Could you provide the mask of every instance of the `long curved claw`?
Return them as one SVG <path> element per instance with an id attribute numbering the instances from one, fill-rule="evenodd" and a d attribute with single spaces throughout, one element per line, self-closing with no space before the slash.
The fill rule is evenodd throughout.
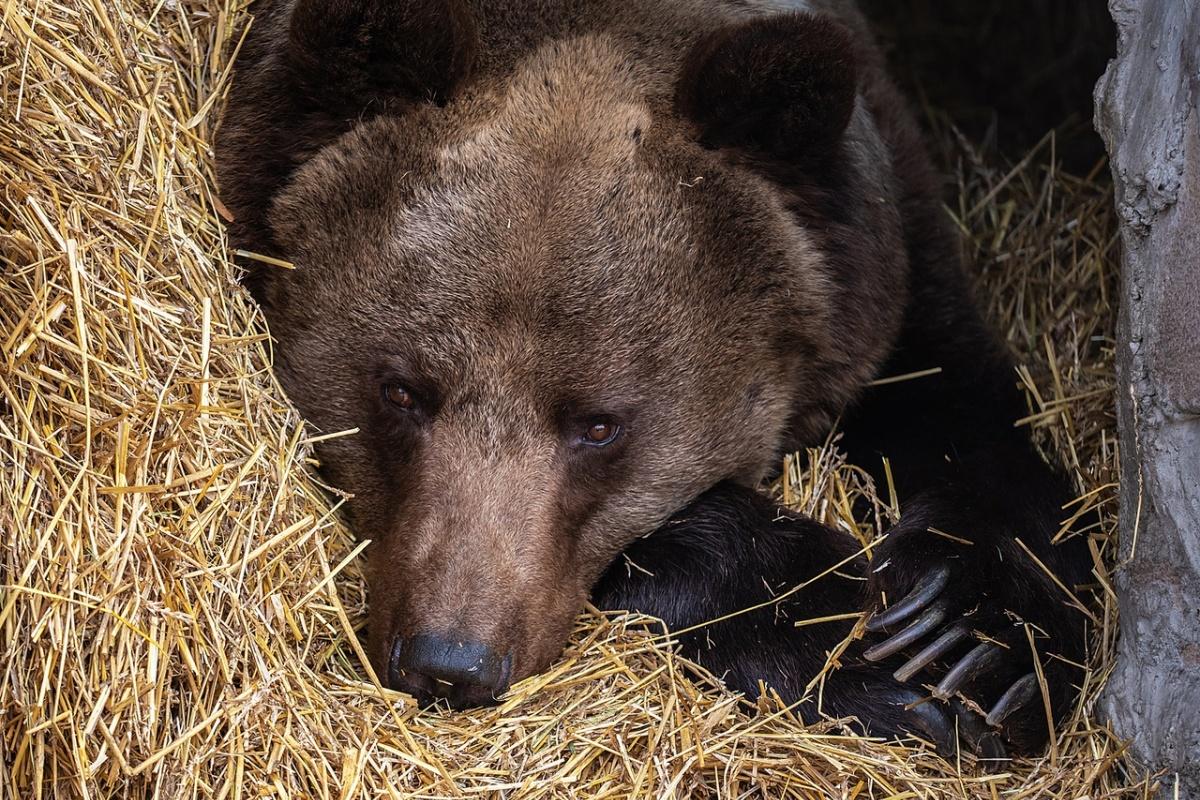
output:
<path id="1" fill-rule="evenodd" d="M 914 621 L 900 632 L 865 651 L 862 656 L 869 661 L 878 661 L 901 651 L 941 625 L 947 616 L 948 608 L 943 601 L 930 606 Z"/>
<path id="2" fill-rule="evenodd" d="M 894 672 L 894 677 L 901 682 L 907 682 L 920 671 L 964 640 L 970 637 L 970 628 L 965 622 L 959 621 L 946 628 L 942 634 Z"/>
<path id="3" fill-rule="evenodd" d="M 1004 657 L 1006 652 L 1003 648 L 989 642 L 983 642 L 968 653 L 946 674 L 933 691 L 934 696 L 944 700 L 950 698 L 965 684 L 980 673 L 990 668 Z"/>
<path id="4" fill-rule="evenodd" d="M 915 587 L 909 594 L 886 610 L 876 613 L 866 622 L 866 630 L 873 633 L 891 627 L 922 610 L 946 588 L 950 577 L 950 568 L 943 564 L 933 568 L 920 579 Z"/>
<path id="5" fill-rule="evenodd" d="M 1037 677 L 1035 673 L 1029 673 L 1019 679 L 1010 686 L 987 714 L 986 721 L 990 726 L 999 726 L 1014 712 L 1029 702 L 1037 695 L 1039 688 Z"/>

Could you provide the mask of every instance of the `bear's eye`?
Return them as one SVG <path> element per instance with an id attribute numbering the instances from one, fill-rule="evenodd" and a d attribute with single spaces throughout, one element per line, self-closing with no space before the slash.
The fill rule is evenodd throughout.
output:
<path id="1" fill-rule="evenodd" d="M 412 393 L 404 386 L 398 383 L 385 383 L 382 388 L 384 399 L 393 405 L 401 409 L 406 411 L 414 409 L 416 405 L 415 399 Z"/>
<path id="2" fill-rule="evenodd" d="M 620 426 L 614 422 L 606 420 L 594 420 L 589 424 L 584 433 L 583 439 L 584 443 L 593 446 L 604 446 L 610 444 L 617 438 L 621 431 Z"/>

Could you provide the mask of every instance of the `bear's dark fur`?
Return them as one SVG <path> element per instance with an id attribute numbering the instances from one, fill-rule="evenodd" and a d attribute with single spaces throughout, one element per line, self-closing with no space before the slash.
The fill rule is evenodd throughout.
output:
<path id="1" fill-rule="evenodd" d="M 219 178 L 237 246 L 294 262 L 295 271 L 250 264 L 247 280 L 278 339 L 276 371 L 299 409 L 322 431 L 359 430 L 322 443 L 318 455 L 331 482 L 352 493 L 352 525 L 370 546 L 370 652 L 379 676 L 424 698 L 479 703 L 554 660 L 583 601 L 655 613 L 680 630 L 762 603 L 761 608 L 681 634 L 686 654 L 751 694 L 763 680 L 805 714 L 855 715 L 873 733 L 919 732 L 949 751 L 958 736 L 985 755 L 1039 746 L 1049 733 L 1035 656 L 1055 718 L 1068 710 L 1085 652 L 1086 618 L 1071 590 L 1089 574 L 1080 536 L 1052 545 L 1071 488 L 1044 463 L 1015 421 L 1026 413 L 1006 352 L 978 314 L 917 133 L 850 2 L 783 0 L 259 0 L 218 141 Z M 816 442 L 838 423 L 849 455 L 881 480 L 886 457 L 902 514 L 867 566 L 848 537 L 776 508 L 753 489 L 786 452 Z M 867 640 L 853 644 L 816 692 L 807 685 L 852 626 L 845 614 L 873 610 Z M 795 627 L 794 620 L 841 615 L 841 621 Z M 876 379 L 940 370 L 912 380 L 877 383 Z"/>

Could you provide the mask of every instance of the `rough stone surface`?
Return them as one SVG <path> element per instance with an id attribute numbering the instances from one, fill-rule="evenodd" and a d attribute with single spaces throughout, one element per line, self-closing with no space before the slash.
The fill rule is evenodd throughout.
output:
<path id="1" fill-rule="evenodd" d="M 1110 154 L 1122 227 L 1123 263 L 1121 313 L 1118 334 L 1118 408 L 1122 447 L 1122 564 L 1115 576 L 1122 626 L 1117 667 L 1103 699 L 1103 708 L 1120 736 L 1133 738 L 1132 754 L 1144 767 L 1165 771 L 1163 797 L 1176 796 L 1200 800 L 1200 109 L 1200 0 L 1110 0 L 1109 9 L 1118 27 L 1118 54 L 1096 88 L 1096 125 Z"/>

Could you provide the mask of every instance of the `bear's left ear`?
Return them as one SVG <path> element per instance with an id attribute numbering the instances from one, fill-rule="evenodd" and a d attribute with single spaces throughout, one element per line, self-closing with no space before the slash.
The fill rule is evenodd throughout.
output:
<path id="1" fill-rule="evenodd" d="M 740 146 L 778 157 L 825 151 L 840 141 L 853 111 L 858 87 L 855 37 L 846 27 L 826 17 L 800 13 L 791 13 L 760 18 L 719 29 L 696 43 L 684 61 L 675 94 L 675 110 L 699 126 L 701 142 L 710 147 Z"/>

